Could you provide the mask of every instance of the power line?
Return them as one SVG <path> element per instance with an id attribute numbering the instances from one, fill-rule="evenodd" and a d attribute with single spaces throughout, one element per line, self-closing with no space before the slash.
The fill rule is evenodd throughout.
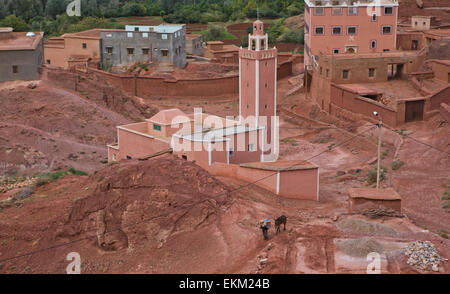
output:
<path id="1" fill-rule="evenodd" d="M 421 141 L 410 136 L 405 134 L 401 134 L 401 135 L 410 139 L 418 143 L 428 147 L 434 149 L 443 153 L 447 153 L 445 154 L 450 155 L 450 152 L 443 150 L 437 147 L 427 143 Z M 399 133 L 393 130 L 389 129 L 390 130 L 398 134 Z"/>
<path id="2" fill-rule="evenodd" d="M 142 220 L 129 225 L 125 225 L 119 229 L 112 230 L 101 234 L 98 234 L 81 238 L 68 242 L 55 245 L 41 249 L 18 255 L 7 258 L 1 259 L 0 263 L 28 256 L 50 250 L 62 247 L 83 241 L 92 238 L 101 236 L 105 236 L 106 234 L 116 232 L 125 228 L 133 227 L 160 217 L 166 216 L 173 213 L 173 210 L 169 213 Z M 377 126 L 371 126 L 370 128 L 363 131 L 355 135 L 350 138 L 339 143 L 317 154 L 304 160 L 308 161 L 321 155 L 332 150 L 337 147 L 347 143 L 351 141 L 357 137 L 367 132 L 376 127 Z M 263 180 L 276 175 L 276 172 L 252 182 L 248 183 L 233 190 L 218 194 L 213 196 L 215 197 L 222 196 L 220 195 L 230 194 L 254 184 L 255 184 Z M 200 203 L 207 201 L 207 199 L 190 204 L 187 208 L 191 207 Z M 286 168 L 292 168 L 300 164 L 294 164 Z M 186 209 L 186 207 L 180 207 L 179 211 L 180 209 Z"/>

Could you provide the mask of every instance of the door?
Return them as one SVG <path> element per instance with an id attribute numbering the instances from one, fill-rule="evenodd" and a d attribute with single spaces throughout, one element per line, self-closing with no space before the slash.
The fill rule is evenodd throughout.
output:
<path id="1" fill-rule="evenodd" d="M 412 43 L 411 50 L 418 50 L 418 40 L 412 40 Z"/>
<path id="2" fill-rule="evenodd" d="M 423 118 L 424 100 L 420 100 L 416 101 L 407 101 L 405 104 L 405 122 L 410 122 L 423 120 Z"/>

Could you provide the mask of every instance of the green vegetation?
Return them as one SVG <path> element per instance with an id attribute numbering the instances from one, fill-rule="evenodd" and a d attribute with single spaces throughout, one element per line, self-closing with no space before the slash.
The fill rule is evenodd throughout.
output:
<path id="1" fill-rule="evenodd" d="M 397 170 L 401 168 L 404 164 L 404 162 L 400 160 L 396 159 L 398 160 L 394 160 L 391 165 L 392 169 L 393 170 Z"/>
<path id="2" fill-rule="evenodd" d="M 373 184 L 377 182 L 377 169 L 376 165 L 373 169 L 368 171 L 366 180 L 369 185 Z M 385 175 L 387 172 L 387 168 L 383 166 L 380 166 L 380 182 L 381 182 L 385 179 Z"/>
<path id="3" fill-rule="evenodd" d="M 235 36 L 231 34 L 227 31 L 225 27 L 218 25 L 212 24 L 210 25 L 209 25 L 207 30 L 201 31 L 200 33 L 202 36 L 204 41 L 213 41 L 231 39 L 235 39 Z"/>
<path id="4" fill-rule="evenodd" d="M 17 31 L 43 31 L 49 36 L 95 28 L 116 28 L 121 26 L 115 18 L 120 18 L 132 20 L 131 16 L 137 17 L 150 16 L 171 23 L 197 23 L 241 21 L 258 16 L 257 7 L 261 18 L 284 18 L 301 14 L 304 8 L 304 2 L 297 0 L 166 0 L 81 0 L 81 17 L 68 17 L 66 13 L 67 5 L 73 0 L 0 0 L 0 26 L 11 26 Z M 298 40 L 299 36 L 293 33 L 289 33 L 284 37 L 290 40 Z"/>
<path id="5" fill-rule="evenodd" d="M 41 186 L 57 180 L 62 177 L 70 174 L 73 175 L 81 176 L 85 176 L 89 175 L 85 172 L 77 170 L 73 168 L 71 168 L 65 171 L 58 171 L 50 173 L 47 173 L 36 175 L 38 178 L 34 185 L 37 186 Z"/>

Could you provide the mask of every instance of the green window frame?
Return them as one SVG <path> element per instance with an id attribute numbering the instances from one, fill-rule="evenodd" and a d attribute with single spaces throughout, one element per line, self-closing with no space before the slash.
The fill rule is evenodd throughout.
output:
<path id="1" fill-rule="evenodd" d="M 153 129 L 160 132 L 161 130 L 161 126 L 156 124 L 154 124 L 153 127 Z"/>

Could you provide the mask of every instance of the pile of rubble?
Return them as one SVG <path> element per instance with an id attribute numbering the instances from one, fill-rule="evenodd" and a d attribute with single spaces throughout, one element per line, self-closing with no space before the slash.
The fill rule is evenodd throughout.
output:
<path id="1" fill-rule="evenodd" d="M 37 177 L 28 177 L 30 176 L 18 177 L 14 178 L 8 177 L 1 177 L 0 175 L 0 193 L 3 193 L 13 189 L 21 188 L 29 186 L 35 182 L 36 178 Z"/>
<path id="2" fill-rule="evenodd" d="M 385 208 L 370 208 L 372 209 L 368 209 L 362 213 L 364 215 L 372 219 L 375 219 L 383 217 L 399 217 L 399 218 L 403 217 L 403 215 L 391 209 Z"/>
<path id="3" fill-rule="evenodd" d="M 441 261 L 447 261 L 447 259 L 440 257 L 436 249 L 432 243 L 428 241 L 416 241 L 409 243 L 405 250 L 405 255 L 409 256 L 407 263 L 408 265 L 413 266 L 421 270 L 430 270 L 438 272 Z"/>

